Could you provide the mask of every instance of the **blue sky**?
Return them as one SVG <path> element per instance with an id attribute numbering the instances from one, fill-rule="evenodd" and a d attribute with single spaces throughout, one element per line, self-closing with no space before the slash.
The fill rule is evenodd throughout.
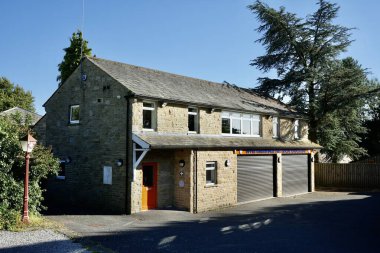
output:
<path id="1" fill-rule="evenodd" d="M 177 0 L 143 0 L 139 1 L 127 0 L 85 0 L 85 12 L 84 35 L 97 57 L 118 61 L 218 82 L 226 81 L 245 87 L 255 87 L 256 79 L 264 74 L 249 65 L 251 60 L 264 53 L 262 46 L 254 41 L 260 37 L 255 30 L 259 25 L 255 17 L 247 8 L 254 1 L 240 0 L 195 0 L 191 1 Z M 41 0 L 37 1 L 19 0 L 0 1 L 1 14 L 0 19 L 0 76 L 4 76 L 32 92 L 35 98 L 35 105 L 38 113 L 44 114 L 43 103 L 47 100 L 57 87 L 56 77 L 58 73 L 57 66 L 62 60 L 64 53 L 62 49 L 68 46 L 70 35 L 82 26 L 82 0 Z M 380 0 L 340 0 L 335 2 L 341 6 L 339 17 L 336 22 L 348 27 L 356 27 L 352 37 L 354 41 L 345 56 L 351 55 L 372 72 L 371 78 L 380 77 L 379 23 Z M 268 0 L 263 1 L 274 7 L 285 6 L 288 10 L 303 16 L 316 10 L 315 0 L 291 1 Z"/>

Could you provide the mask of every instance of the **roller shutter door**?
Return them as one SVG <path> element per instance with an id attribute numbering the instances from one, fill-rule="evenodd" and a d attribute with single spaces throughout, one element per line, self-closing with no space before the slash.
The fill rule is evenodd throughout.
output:
<path id="1" fill-rule="evenodd" d="M 273 156 L 238 156 L 237 161 L 238 161 L 237 174 L 237 199 L 238 203 L 255 200 L 271 197 L 273 197 Z"/>
<path id="2" fill-rule="evenodd" d="M 283 180 L 283 196 L 289 196 L 299 194 L 308 193 L 308 155 L 282 155 L 282 168 L 283 174 L 282 178 Z"/>

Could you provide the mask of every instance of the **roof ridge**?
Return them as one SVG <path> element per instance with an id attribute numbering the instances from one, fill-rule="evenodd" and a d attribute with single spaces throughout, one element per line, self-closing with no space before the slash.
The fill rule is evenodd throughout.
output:
<path id="1" fill-rule="evenodd" d="M 175 76 L 183 78 L 197 80 L 197 81 L 206 82 L 210 84 L 224 86 L 234 88 L 236 87 L 244 89 L 244 88 L 237 85 L 228 84 L 221 82 L 212 81 L 204 79 L 193 77 L 187 76 L 180 74 L 173 73 L 166 71 L 145 67 L 122 62 L 110 60 L 102 58 L 90 56 L 85 57 L 92 61 L 91 62 L 98 60 L 104 61 L 117 64 L 124 65 L 132 67 L 139 69 L 146 70 L 158 73 L 166 74 L 171 76 Z M 244 92 L 249 94 L 248 92 L 244 90 Z M 106 71 L 108 73 L 103 67 L 102 70 Z M 97 63 L 96 65 L 100 67 Z"/>

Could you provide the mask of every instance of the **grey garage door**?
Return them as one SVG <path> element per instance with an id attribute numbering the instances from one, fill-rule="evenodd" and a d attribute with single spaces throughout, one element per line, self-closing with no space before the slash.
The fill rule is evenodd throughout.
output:
<path id="1" fill-rule="evenodd" d="M 237 179 L 237 202 L 243 202 L 250 201 L 264 198 L 273 197 L 273 156 L 238 156 Z"/>
<path id="2" fill-rule="evenodd" d="M 282 165 L 283 177 L 282 175 L 283 183 L 283 196 L 289 196 L 298 194 L 307 193 L 308 191 L 308 155 L 282 155 Z"/>

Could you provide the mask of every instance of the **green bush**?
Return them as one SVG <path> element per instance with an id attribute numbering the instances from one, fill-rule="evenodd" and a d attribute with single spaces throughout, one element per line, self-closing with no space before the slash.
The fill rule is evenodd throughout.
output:
<path id="1" fill-rule="evenodd" d="M 24 178 L 25 172 L 25 155 L 20 146 L 19 139 L 27 133 L 27 127 L 19 125 L 7 118 L 0 117 L 0 227 L 6 228 L 12 226 L 17 219 L 11 219 L 16 217 L 20 217 L 23 205 Z M 31 154 L 29 173 L 29 212 L 32 214 L 38 214 L 44 207 L 42 206 L 43 196 L 42 197 L 43 190 L 40 185 L 42 180 L 52 174 L 57 174 L 59 167 L 59 160 L 53 157 L 51 150 L 39 145 L 37 145 Z"/>
<path id="2" fill-rule="evenodd" d="M 18 222 L 21 218 L 20 213 L 15 210 L 11 210 L 9 209 L 4 205 L 0 205 L 0 230 L 14 230 L 16 227 Z"/>

